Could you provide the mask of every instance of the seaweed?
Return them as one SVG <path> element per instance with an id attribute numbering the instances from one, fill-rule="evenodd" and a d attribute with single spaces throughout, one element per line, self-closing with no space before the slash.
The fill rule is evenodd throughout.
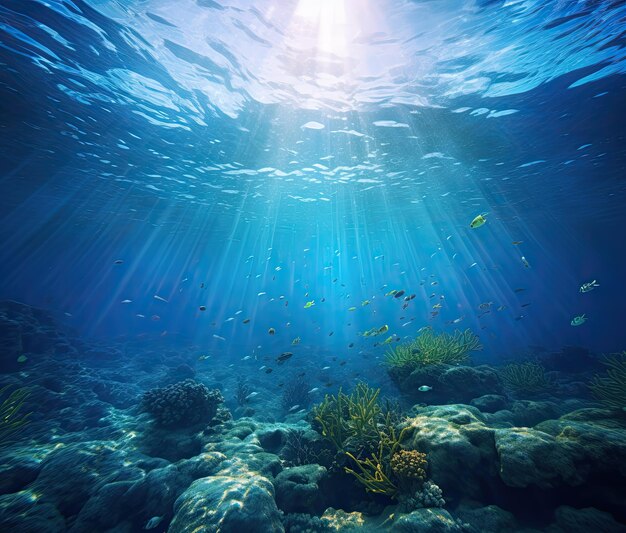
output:
<path id="1" fill-rule="evenodd" d="M 520 393 L 524 392 L 529 393 L 535 393 L 543 391 L 547 389 L 552 385 L 552 381 L 546 376 L 544 367 L 536 362 L 529 361 L 522 363 L 511 363 L 499 369 L 498 375 L 503 384 L 509 389 L 515 392 Z"/>
<path id="2" fill-rule="evenodd" d="M 4 399 L 0 405 L 0 445 L 6 445 L 13 442 L 12 437 L 14 437 L 28 424 L 30 413 L 25 414 L 21 412 L 24 403 L 30 394 L 29 388 L 18 388 L 13 391 Z M 0 389 L 0 398 L 7 394 L 10 388 L 10 384 Z"/>
<path id="3" fill-rule="evenodd" d="M 626 351 L 610 354 L 604 358 L 603 363 L 607 368 L 605 375 L 596 375 L 592 380 L 589 386 L 594 397 L 607 407 L 613 409 L 621 410 L 626 412 Z"/>

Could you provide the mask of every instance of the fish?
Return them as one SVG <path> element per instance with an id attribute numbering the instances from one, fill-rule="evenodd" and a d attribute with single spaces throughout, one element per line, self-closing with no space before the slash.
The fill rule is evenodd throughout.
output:
<path id="1" fill-rule="evenodd" d="M 354 347 L 354 343 L 350 343 L 348 346 L 348 348 L 350 348 Z"/>
<path id="2" fill-rule="evenodd" d="M 523 241 L 512 241 L 512 244 L 515 245 L 519 245 L 523 243 Z"/>
<path id="3" fill-rule="evenodd" d="M 593 281 L 585 283 L 582 284 L 579 290 L 580 293 L 584 293 L 589 292 L 595 288 L 600 286 L 595 279 Z"/>
<path id="4" fill-rule="evenodd" d="M 330 370 L 331 368 L 330 366 L 326 366 L 321 369 L 323 370 Z"/>
<path id="5" fill-rule="evenodd" d="M 521 258 L 522 264 L 523 264 L 525 268 L 530 268 L 530 265 L 526 258 L 523 255 Z"/>
<path id="6" fill-rule="evenodd" d="M 135 316 L 139 318 L 145 318 L 145 315 L 141 314 L 136 314 Z"/>
<path id="7" fill-rule="evenodd" d="M 281 365 L 288 360 L 293 356 L 293 352 L 284 352 L 279 356 L 278 356 L 276 360 L 278 365 Z"/>
<path id="8" fill-rule="evenodd" d="M 293 339 L 291 344 L 295 346 L 296 345 L 297 345 L 301 342 L 301 338 L 299 336 Z"/>
<path id="9" fill-rule="evenodd" d="M 498 307 L 497 310 L 498 311 L 502 311 L 506 309 L 506 306 L 504 305 L 502 305 Z"/>
<path id="10" fill-rule="evenodd" d="M 351 312 L 356 310 L 357 308 L 353 306 L 353 307 L 348 308 L 348 311 L 352 311 Z"/>
<path id="11" fill-rule="evenodd" d="M 247 324 L 251 321 L 249 320 L 251 319 L 247 318 L 243 320 L 243 324 Z"/>
<path id="12" fill-rule="evenodd" d="M 304 306 L 304 309 L 307 309 L 315 305 L 315 301 L 313 300 L 306 302 Z"/>
<path id="13" fill-rule="evenodd" d="M 426 392 L 432 390 L 432 388 L 431 386 L 423 385 L 419 387 L 418 386 L 418 391 L 422 392 Z"/>
<path id="14" fill-rule="evenodd" d="M 330 331 L 332 332 L 329 332 L 328 336 L 332 336 L 334 333 L 334 331 Z"/>
<path id="15" fill-rule="evenodd" d="M 155 321 L 159 321 L 160 320 L 160 316 L 155 314 L 151 316 L 151 320 Z"/>
<path id="16" fill-rule="evenodd" d="M 161 301 L 165 303 L 168 303 L 168 300 L 164 299 L 166 298 L 160 297 L 161 296 L 155 294 L 154 297 L 155 300 Z"/>
<path id="17" fill-rule="evenodd" d="M 203 361 L 208 359 L 211 357 L 208 355 L 201 355 L 198 357 L 198 361 Z"/>
<path id="18" fill-rule="evenodd" d="M 486 217 L 487 213 L 483 213 L 478 215 L 470 222 L 470 228 L 473 229 L 480 227 L 486 223 L 487 219 Z"/>
<path id="19" fill-rule="evenodd" d="M 362 306 L 366 306 L 370 304 L 370 301 L 368 300 L 363 300 L 361 304 Z"/>
<path id="20" fill-rule="evenodd" d="M 484 302 L 480 304 L 479 304 L 478 308 L 482 310 L 489 309 L 493 303 L 493 302 L 489 301 L 491 302 Z"/>
<path id="21" fill-rule="evenodd" d="M 531 305 L 531 303 L 524 303 L 523 305 L 522 303 L 520 307 L 527 307 Z"/>
<path id="22" fill-rule="evenodd" d="M 434 309 L 441 309 L 443 307 L 441 303 L 438 303 L 434 305 L 431 307 Z"/>
<path id="23" fill-rule="evenodd" d="M 259 394 L 259 393 L 255 391 L 256 392 L 252 392 L 249 394 L 243 399 L 248 400 L 249 400 L 253 398 Z"/>
<path id="24" fill-rule="evenodd" d="M 114 264 L 119 265 L 124 263 L 125 262 L 121 259 L 118 259 L 114 261 Z"/>
<path id="25" fill-rule="evenodd" d="M 28 359 L 26 355 L 22 354 L 17 358 L 17 362 L 19 363 L 23 363 L 27 361 L 27 359 Z"/>
<path id="26" fill-rule="evenodd" d="M 270 335 L 274 335 L 275 333 L 275 329 L 270 327 L 268 330 L 268 334 Z"/>
<path id="27" fill-rule="evenodd" d="M 389 296 L 394 295 L 396 294 L 397 290 L 393 289 L 395 290 L 392 290 L 386 293 L 385 296 Z"/>
<path id="28" fill-rule="evenodd" d="M 301 405 L 297 404 L 295 405 L 290 408 L 289 408 L 288 412 L 293 412 L 299 409 Z"/>
<path id="29" fill-rule="evenodd" d="M 223 337 L 216 334 L 213 334 L 213 338 L 215 338 L 219 340 L 225 341 L 226 339 Z"/>
<path id="30" fill-rule="evenodd" d="M 385 345 L 386 344 L 390 344 L 393 340 L 394 337 L 392 336 L 390 336 L 381 343 L 381 344 Z"/>
<path id="31" fill-rule="evenodd" d="M 206 306 L 202 305 L 200 305 L 198 309 L 203 312 L 206 311 Z"/>
<path id="32" fill-rule="evenodd" d="M 404 295 L 405 293 L 405 291 L 404 290 L 400 290 L 394 294 L 394 298 L 398 298 Z"/>
<path id="33" fill-rule="evenodd" d="M 257 296 L 267 295 L 266 294 L 266 292 L 264 291 L 262 291 L 258 293 Z"/>
<path id="34" fill-rule="evenodd" d="M 268 367 L 268 368 L 265 369 L 265 373 L 268 374 L 272 373 L 273 371 L 273 369 Z"/>
<path id="35" fill-rule="evenodd" d="M 121 301 L 121 304 L 127 304 L 132 303 L 132 300 L 128 299 L 124 299 L 126 300 Z"/>
<path id="36" fill-rule="evenodd" d="M 319 391 L 319 387 L 315 387 L 313 388 L 307 392 L 309 393 L 307 394 L 312 394 Z"/>
<path id="37" fill-rule="evenodd" d="M 587 318 L 584 313 L 583 315 L 577 316 L 572 319 L 570 323 L 574 327 L 582 325 L 588 318 Z"/>
<path id="38" fill-rule="evenodd" d="M 160 524 L 164 517 L 165 516 L 155 516 L 151 518 L 150 518 L 143 528 L 145 530 L 150 530 L 155 528 Z"/>
<path id="39" fill-rule="evenodd" d="M 456 324 L 461 322 L 464 318 L 464 316 L 462 316 L 458 318 L 453 320 L 452 323 Z"/>

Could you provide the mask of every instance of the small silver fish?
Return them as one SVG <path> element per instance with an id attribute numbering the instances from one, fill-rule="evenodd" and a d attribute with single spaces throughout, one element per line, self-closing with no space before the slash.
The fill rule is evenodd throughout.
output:
<path id="1" fill-rule="evenodd" d="M 600 286 L 595 279 L 593 281 L 585 283 L 580 287 L 579 291 L 580 293 L 584 293 L 589 292 L 595 288 Z"/>
<path id="2" fill-rule="evenodd" d="M 525 268 L 530 268 L 530 264 L 529 263 L 525 257 L 526 256 L 521 256 L 521 261 Z"/>
<path id="3" fill-rule="evenodd" d="M 432 388 L 431 386 L 423 385 L 418 388 L 418 391 L 422 392 L 426 392 L 432 390 Z"/>

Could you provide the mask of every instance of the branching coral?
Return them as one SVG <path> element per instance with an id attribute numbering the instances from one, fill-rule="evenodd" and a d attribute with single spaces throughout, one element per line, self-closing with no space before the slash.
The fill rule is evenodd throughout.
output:
<path id="1" fill-rule="evenodd" d="M 11 440 L 11 437 L 15 436 L 28 422 L 29 413 L 25 414 L 21 412 L 24 402 L 31 392 L 26 388 L 18 388 L 10 393 L 0 404 L 0 445 L 8 444 Z M 6 386 L 0 389 L 0 398 L 6 395 L 10 387 Z"/>
<path id="2" fill-rule="evenodd" d="M 611 354 L 605 358 L 603 362 L 608 367 L 605 375 L 596 375 L 591 382 L 589 386 L 594 397 L 611 409 L 616 409 L 626 411 L 626 351 L 623 352 Z"/>
<path id="3" fill-rule="evenodd" d="M 546 376 L 544 367 L 537 363 L 528 361 L 523 363 L 512 363 L 501 368 L 498 373 L 500 379 L 507 388 L 515 392 L 519 392 L 533 393 L 540 392 L 550 387 L 552 383 Z"/>
<path id="4" fill-rule="evenodd" d="M 430 328 L 423 328 L 417 338 L 410 343 L 398 345 L 386 354 L 385 363 L 389 368 L 404 371 L 408 373 L 422 366 L 438 364 L 458 364 L 466 361 L 471 351 L 483 349 L 479 339 L 469 328 L 462 332 L 457 330 L 452 334 L 443 333 L 437 334 Z"/>
<path id="5" fill-rule="evenodd" d="M 346 466 L 345 471 L 353 475 L 359 482 L 365 486 L 366 491 L 374 493 L 384 494 L 392 498 L 398 497 L 399 487 L 398 480 L 394 474 L 392 466 L 392 459 L 399 449 L 401 441 L 407 428 L 404 428 L 397 436 L 394 428 L 389 428 L 388 434 L 381 431 L 377 454 L 363 460 L 346 451 L 346 453 L 356 464 L 358 468 L 358 472 Z"/>
<path id="6" fill-rule="evenodd" d="M 378 424 L 381 420 L 382 410 L 378 400 L 380 393 L 380 389 L 373 389 L 360 382 L 349 396 L 340 389 L 337 396 L 326 395 L 323 401 L 312 409 L 313 417 L 321 428 L 321 434 L 332 442 L 339 451 L 349 450 L 358 452 L 377 439 L 378 433 Z"/>

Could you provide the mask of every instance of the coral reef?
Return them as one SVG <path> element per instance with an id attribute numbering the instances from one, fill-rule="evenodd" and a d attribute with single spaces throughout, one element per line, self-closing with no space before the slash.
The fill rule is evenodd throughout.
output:
<path id="1" fill-rule="evenodd" d="M 544 391 L 550 387 L 553 383 L 547 377 L 543 366 L 535 362 L 528 361 L 523 363 L 511 363 L 499 369 L 498 374 L 505 387 L 515 393 L 521 394 L 524 393 L 536 393 Z"/>
<path id="2" fill-rule="evenodd" d="M 224 401 L 219 389 L 210 390 L 204 385 L 193 380 L 187 380 L 162 388 L 152 389 L 143 394 L 141 405 L 143 410 L 150 413 L 159 426 L 187 426 L 202 422 L 209 422 L 216 416 L 219 404 Z"/>
<path id="3" fill-rule="evenodd" d="M 596 375 L 591 382 L 590 386 L 593 396 L 609 408 L 619 410 L 626 412 L 626 350 L 625 352 L 612 354 L 605 358 L 604 363 L 607 368 L 605 375 Z"/>
<path id="4" fill-rule="evenodd" d="M 287 381 L 284 386 L 281 401 L 282 408 L 286 411 L 294 410 L 297 408 L 304 409 L 308 408 L 311 402 L 311 397 L 308 392 L 311 387 L 309 383 L 300 376 L 296 376 Z"/>
<path id="5" fill-rule="evenodd" d="M 482 349 L 479 338 L 468 329 L 462 332 L 457 330 L 452 334 L 445 333 L 436 334 L 429 326 L 422 329 L 419 335 L 410 343 L 398 345 L 386 354 L 385 363 L 390 371 L 407 374 L 420 367 L 430 365 L 455 365 L 467 361 L 470 352 Z"/>

